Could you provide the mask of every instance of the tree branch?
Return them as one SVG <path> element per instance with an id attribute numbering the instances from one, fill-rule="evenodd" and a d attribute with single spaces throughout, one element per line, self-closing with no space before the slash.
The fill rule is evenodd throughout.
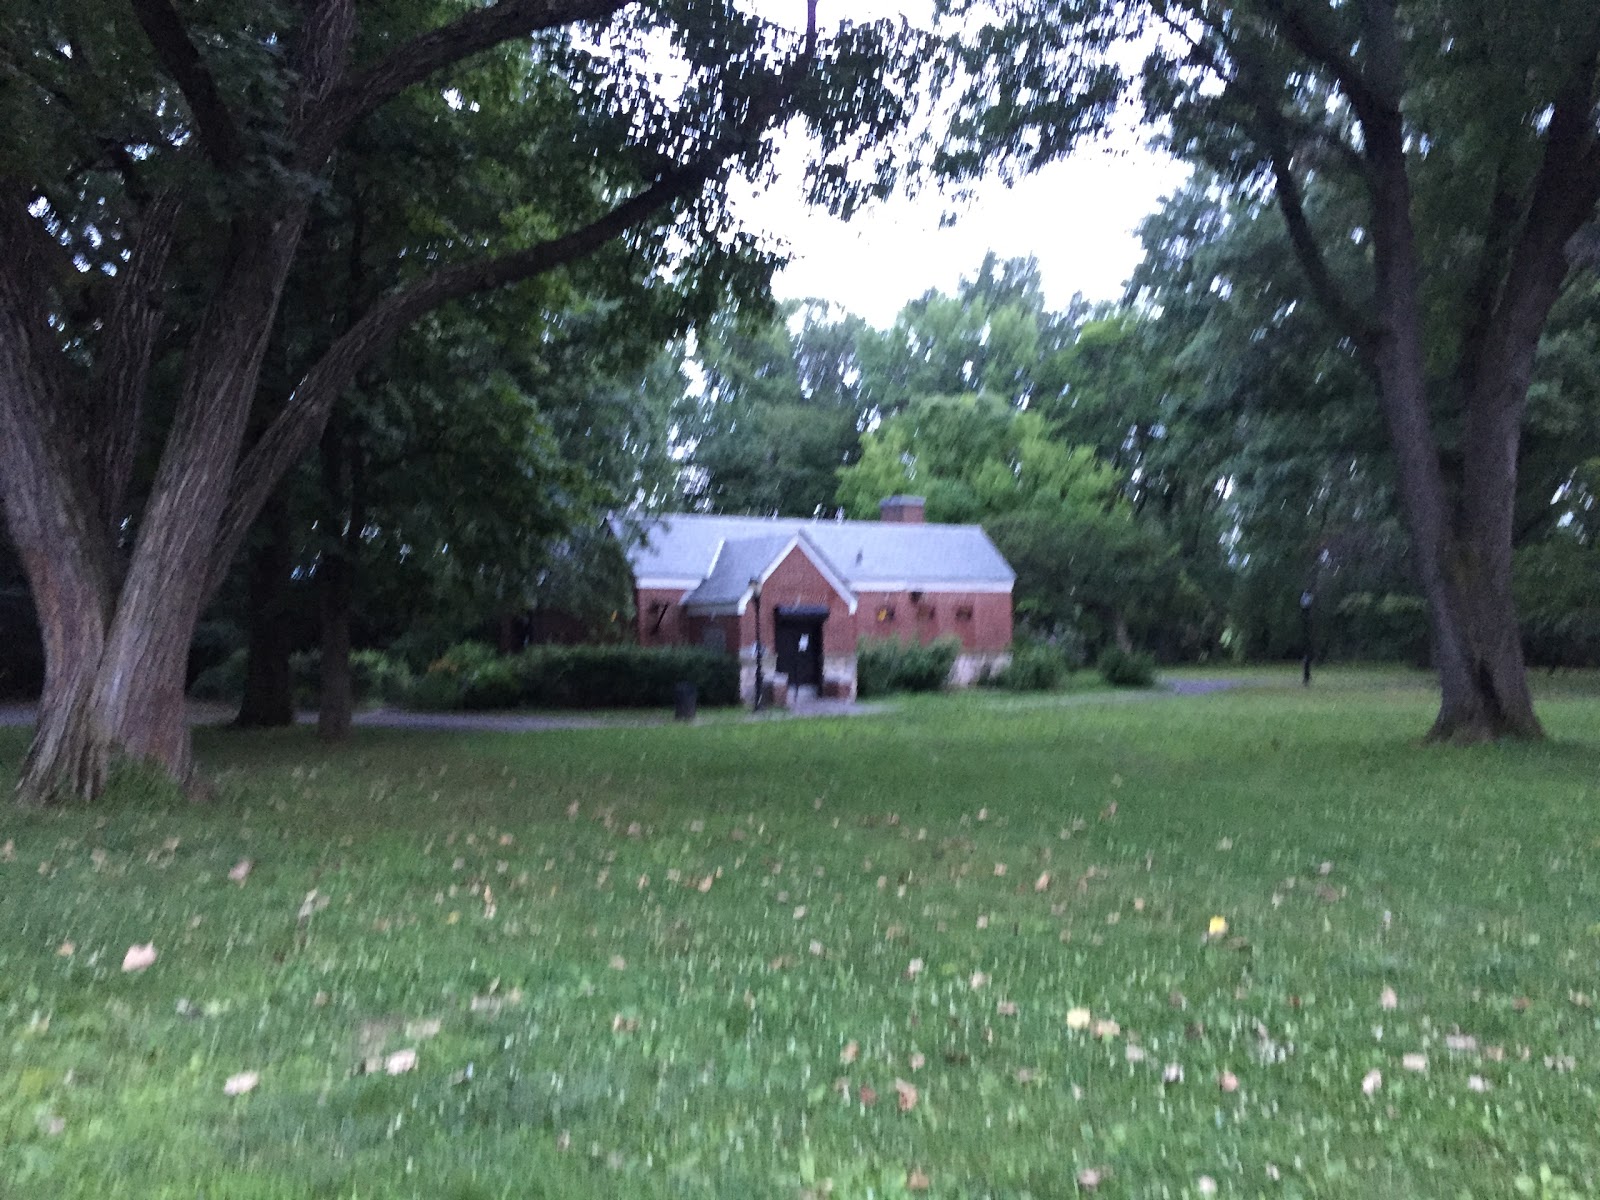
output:
<path id="1" fill-rule="evenodd" d="M 1295 0 L 1264 0 L 1264 8 L 1274 16 L 1284 37 L 1301 54 L 1330 72 L 1364 125 L 1385 111 L 1397 107 L 1397 102 L 1365 77 L 1357 60 L 1339 46 L 1334 32 L 1312 15 L 1308 6 Z"/>
<path id="2" fill-rule="evenodd" d="M 355 123 L 394 96 L 442 69 L 513 38 L 584 21 L 603 20 L 632 4 L 635 0 L 501 0 L 415 38 L 331 90 L 324 102 L 312 110 L 299 137 L 302 157 L 308 162 L 320 163 Z"/>
<path id="3" fill-rule="evenodd" d="M 447 301 L 527 280 L 581 259 L 705 185 L 729 159 L 750 149 L 791 102 L 815 60 L 817 44 L 816 0 L 807 0 L 808 24 L 803 50 L 780 70 L 771 72 L 732 131 L 711 144 L 695 162 L 663 170 L 651 185 L 580 229 L 511 254 L 444 268 L 380 300 L 333 343 L 307 374 L 237 467 L 215 543 L 208 589 L 219 587 L 258 512 L 281 477 L 318 438 L 335 403 L 363 366 L 413 320 Z M 419 40 L 384 61 L 401 65 L 387 72 L 382 63 L 362 78 L 379 82 L 338 88 L 328 99 L 335 113 L 350 113 L 353 122 L 367 107 L 340 107 L 339 96 L 355 96 L 374 105 L 434 69 L 473 51 L 460 49 L 469 40 L 475 49 L 495 44 L 539 19 L 539 29 L 616 12 L 633 0 L 504 0 Z"/>
<path id="4" fill-rule="evenodd" d="M 316 440 L 339 396 L 347 389 L 361 367 L 420 316 L 446 302 L 529 279 L 581 259 L 703 185 L 718 169 L 726 155 L 718 154 L 662 175 L 656 182 L 591 223 L 562 236 L 504 256 L 444 268 L 382 299 L 332 344 L 295 389 L 288 402 L 241 461 L 223 518 L 213 569 L 212 584 L 219 584 L 256 514 L 280 478 Z"/>
<path id="5" fill-rule="evenodd" d="M 172 190 L 158 195 L 146 209 L 128 261 L 117 277 L 113 303 L 96 360 L 97 368 L 88 399 L 92 463 L 103 520 L 108 530 L 116 526 L 131 477 L 154 344 L 161 328 L 164 277 L 181 206 Z"/>
<path id="6" fill-rule="evenodd" d="M 162 65 L 180 89 L 195 121 L 200 142 L 215 165 L 222 170 L 232 169 L 243 159 L 244 147 L 237 123 L 223 100 L 215 80 L 189 36 L 177 11 L 168 0 L 131 0 L 139 23 Z"/>

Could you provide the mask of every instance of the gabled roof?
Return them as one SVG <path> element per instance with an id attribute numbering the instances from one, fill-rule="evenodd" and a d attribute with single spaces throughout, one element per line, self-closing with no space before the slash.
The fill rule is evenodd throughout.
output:
<path id="1" fill-rule="evenodd" d="M 674 514 L 643 522 L 643 538 L 627 550 L 639 586 L 692 590 L 695 603 L 739 604 L 751 578 L 765 576 L 799 538 L 812 557 L 850 591 L 1010 591 L 1016 575 L 979 526 L 861 521 L 837 521 Z"/>

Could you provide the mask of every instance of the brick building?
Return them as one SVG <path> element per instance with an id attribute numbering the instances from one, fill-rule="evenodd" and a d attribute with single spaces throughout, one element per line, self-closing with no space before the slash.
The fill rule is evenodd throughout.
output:
<path id="1" fill-rule="evenodd" d="M 983 667 L 1006 660 L 1012 636 L 1012 570 L 979 526 L 925 524 L 921 497 L 895 496 L 882 502 L 879 522 L 831 521 L 676 514 L 651 520 L 628 553 L 634 575 L 639 642 L 646 646 L 699 645 L 738 655 L 742 661 L 741 688 L 747 698 L 754 693 L 757 643 L 762 647 L 762 671 L 782 689 L 811 688 L 824 695 L 854 697 L 857 643 L 863 638 L 897 638 L 925 643 L 940 637 L 957 637 L 963 646 L 953 676 L 957 683 L 969 683 Z"/>

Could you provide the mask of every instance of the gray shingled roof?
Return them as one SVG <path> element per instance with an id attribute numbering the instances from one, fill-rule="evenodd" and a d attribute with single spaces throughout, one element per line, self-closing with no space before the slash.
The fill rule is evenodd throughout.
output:
<path id="1" fill-rule="evenodd" d="M 980 526 L 741 517 L 673 514 L 644 523 L 644 540 L 627 551 L 636 578 L 667 581 L 697 590 L 690 604 L 736 603 L 752 577 L 764 573 L 793 538 L 803 533 L 813 549 L 852 591 L 883 591 L 940 587 L 956 591 L 966 585 L 989 588 L 1013 583 L 1014 573 Z"/>

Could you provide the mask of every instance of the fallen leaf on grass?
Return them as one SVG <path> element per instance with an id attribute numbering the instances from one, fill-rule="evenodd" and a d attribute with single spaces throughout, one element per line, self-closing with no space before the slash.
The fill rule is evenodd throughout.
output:
<path id="1" fill-rule="evenodd" d="M 924 961 L 920 958 L 914 958 L 909 962 L 903 976 L 908 979 L 913 979 L 924 970 Z"/>
<path id="2" fill-rule="evenodd" d="M 228 879 L 242 886 L 250 874 L 254 864 L 250 858 L 243 858 L 228 871 Z"/>
<path id="3" fill-rule="evenodd" d="M 861 1085 L 858 1090 L 858 1097 L 862 1105 L 869 1107 L 875 1104 L 877 1099 L 877 1092 L 869 1085 Z"/>
<path id="4" fill-rule="evenodd" d="M 157 960 L 158 954 L 152 942 L 141 945 L 137 944 L 129 947 L 125 955 L 121 968 L 123 972 L 140 972 L 151 966 Z"/>
<path id="5" fill-rule="evenodd" d="M 1470 1090 L 1481 1093 L 1489 1091 L 1491 1087 L 1490 1083 L 1483 1077 L 1479 1075 L 1472 1075 L 1468 1077 L 1467 1085 Z"/>
<path id="6" fill-rule="evenodd" d="M 387 1074 L 394 1076 L 408 1072 L 415 1068 L 417 1061 L 417 1052 L 413 1049 L 403 1049 L 389 1054 L 384 1061 L 384 1069 Z"/>
<path id="7" fill-rule="evenodd" d="M 1065 1022 L 1068 1028 L 1074 1030 L 1083 1030 L 1089 1028 L 1092 1022 L 1092 1014 L 1088 1008 L 1077 1007 L 1069 1010 L 1066 1015 Z"/>
<path id="8" fill-rule="evenodd" d="M 1091 1191 L 1096 1189 L 1110 1172 L 1105 1168 L 1084 1168 L 1077 1174 L 1077 1181 L 1083 1189 Z"/>
<path id="9" fill-rule="evenodd" d="M 1002 1000 L 997 1003 L 996 1010 L 999 1016 L 1013 1017 L 1018 1014 L 1018 1007 L 1016 1003 L 1008 1000 Z"/>
<path id="10" fill-rule="evenodd" d="M 919 1091 L 916 1086 L 906 1081 L 897 1078 L 893 1083 L 897 1093 L 898 1107 L 901 1112 L 909 1112 L 917 1105 L 919 1098 Z"/>
<path id="11" fill-rule="evenodd" d="M 1240 1083 L 1238 1078 L 1233 1072 L 1225 1070 L 1218 1075 L 1218 1086 L 1224 1093 L 1233 1093 L 1239 1089 Z"/>
<path id="12" fill-rule="evenodd" d="M 75 944 L 69 940 L 61 943 L 56 952 L 59 957 L 72 957 L 75 952 Z"/>
<path id="13" fill-rule="evenodd" d="M 912 1168 L 907 1174 L 906 1186 L 908 1191 L 927 1191 L 931 1185 L 930 1177 L 919 1168 Z"/>
<path id="14" fill-rule="evenodd" d="M 1180 1063 L 1168 1063 L 1163 1070 L 1163 1083 L 1168 1084 L 1181 1083 L 1184 1079 L 1184 1069 Z"/>
<path id="15" fill-rule="evenodd" d="M 1428 1067 L 1428 1059 L 1425 1054 L 1414 1052 L 1402 1055 L 1402 1066 L 1407 1070 L 1415 1072 L 1425 1072 Z"/>
<path id="16" fill-rule="evenodd" d="M 1125 1047 L 1125 1059 L 1130 1063 L 1137 1063 L 1143 1061 L 1146 1057 L 1146 1051 L 1141 1047 L 1132 1043 L 1128 1043 Z"/>
<path id="17" fill-rule="evenodd" d="M 1049 888 L 1051 881 L 1051 874 L 1047 871 L 1040 874 L 1034 885 L 1035 892 L 1043 892 Z"/>
<path id="18" fill-rule="evenodd" d="M 908 1060 L 909 1067 L 913 1072 L 919 1070 L 925 1065 L 926 1061 L 925 1055 L 918 1051 L 909 1055 Z"/>
<path id="19" fill-rule="evenodd" d="M 1207 1175 L 1201 1175 L 1197 1181 L 1197 1191 L 1202 1195 L 1206 1196 L 1215 1195 L 1218 1189 L 1215 1179 Z"/>
<path id="20" fill-rule="evenodd" d="M 989 982 L 990 976 L 981 971 L 974 971 L 969 979 L 969 985 L 972 990 L 979 990 Z"/>
<path id="21" fill-rule="evenodd" d="M 1382 1088 L 1382 1075 L 1380 1070 L 1373 1069 L 1364 1076 L 1360 1086 L 1363 1094 L 1370 1096 L 1374 1094 Z"/>
<path id="22" fill-rule="evenodd" d="M 1380 1005 L 1383 1010 L 1392 1010 L 1397 1008 L 1398 1002 L 1397 994 L 1392 987 L 1385 986 L 1382 990 L 1380 997 Z"/>
<path id="23" fill-rule="evenodd" d="M 226 1080 L 224 1086 L 224 1094 L 230 1096 L 238 1096 L 249 1092 L 255 1089 L 259 1082 L 259 1073 L 251 1071 L 233 1075 Z"/>
<path id="24" fill-rule="evenodd" d="M 1446 1047 L 1452 1051 L 1467 1052 L 1475 1051 L 1477 1047 L 1477 1040 L 1473 1035 L 1453 1034 L 1447 1034 L 1444 1039 Z"/>
<path id="25" fill-rule="evenodd" d="M 841 1052 L 840 1059 L 841 1063 L 848 1065 L 854 1063 L 857 1059 L 859 1052 L 859 1045 L 857 1041 L 851 1040 L 845 1044 Z"/>
<path id="26" fill-rule="evenodd" d="M 1121 1032 L 1121 1027 L 1117 1021 L 1110 1019 L 1102 1019 L 1094 1022 L 1092 1029 L 1093 1036 L 1102 1040 L 1117 1037 Z"/>
<path id="27" fill-rule="evenodd" d="M 1228 931 L 1229 926 L 1225 917 L 1218 915 L 1211 918 L 1208 924 L 1208 936 L 1217 937 L 1225 935 Z"/>

